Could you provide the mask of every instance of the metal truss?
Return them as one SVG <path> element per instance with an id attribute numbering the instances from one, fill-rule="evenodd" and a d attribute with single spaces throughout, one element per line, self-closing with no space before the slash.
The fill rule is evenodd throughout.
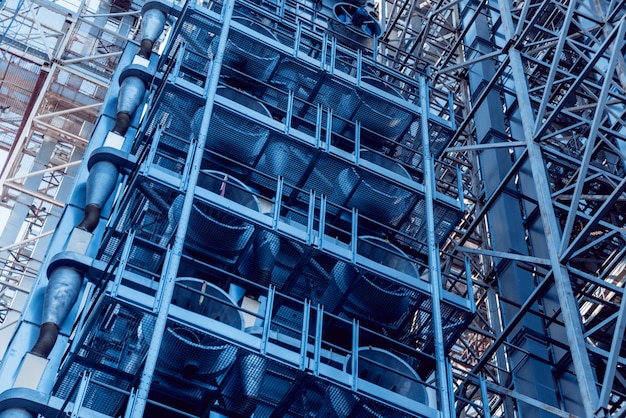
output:
<path id="1" fill-rule="evenodd" d="M 434 165 L 442 184 L 456 184 L 456 166 L 461 168 L 466 215 L 440 251 L 442 270 L 456 272 L 471 269 L 477 308 L 476 317 L 448 355 L 453 385 L 451 393 L 458 416 L 513 417 L 531 411 L 527 416 L 622 416 L 626 411 L 626 355 L 622 338 L 626 324 L 624 234 L 626 127 L 625 0 L 560 0 L 388 0 L 383 10 L 385 51 L 377 59 L 411 77 L 428 67 L 433 91 L 428 110 L 444 118 L 451 118 L 453 106 L 456 129 L 453 140 Z M 2 203 L 27 226 L 2 234 L 0 244 L 4 262 L 0 290 L 0 335 L 8 326 L 16 292 L 27 292 L 24 277 L 33 277 L 33 244 L 53 230 L 63 199 L 62 190 L 72 168 L 80 160 L 103 93 L 124 40 L 137 29 L 133 8 L 128 13 L 93 11 L 83 4 L 70 16 L 56 3 L 21 1 L 3 5 L 0 49 L 11 65 L 38 69 L 26 85 L 26 71 L 17 82 L 4 67 L 0 90 L 0 143 L 11 152 L 2 175 Z M 516 382 L 520 366 L 534 361 L 552 371 L 545 378 L 556 393 L 549 401 L 530 394 Z M 515 248 L 501 247 L 504 232 L 492 223 L 505 198 L 516 210 L 523 233 Z M 512 300 L 503 290 L 503 271 L 514 269 L 529 278 L 531 290 Z M 68 27 L 52 29 L 41 22 L 36 11 L 44 8 L 54 11 Z M 508 158 L 494 184 L 486 178 L 490 154 Z M 499 112 L 501 127 L 486 126 L 481 113 L 489 106 Z M 44 164 L 33 164 L 46 144 L 55 144 Z M 530 339 L 543 348 L 546 356 L 540 356 L 527 348 Z M 23 85 L 32 86 L 34 94 L 24 99 Z M 60 80 L 73 80 L 60 95 Z M 528 329 L 527 323 L 540 323 L 541 329 Z M 33 166 L 27 175 L 22 166 Z M 482 67 L 479 81 L 474 74 Z M 119 21 L 119 29 L 109 26 Z"/>
<path id="2" fill-rule="evenodd" d="M 7 335 L 0 340 L 8 342 L 12 326 L 22 309 L 35 275 L 39 268 L 49 238 L 55 228 L 72 186 L 73 174 L 80 163 L 111 78 L 126 41 L 134 36 L 139 26 L 138 11 L 141 5 L 121 2 L 84 2 L 71 0 L 56 2 L 21 0 L 13 2 L 3 2 L 0 8 L 0 51 L 3 63 L 0 73 L 0 146 L 6 153 L 6 161 L 0 179 L 4 223 L 0 241 L 0 256 L 2 267 L 0 275 L 0 335 Z M 5 348 L 0 345 L 0 357 Z"/>
<path id="3" fill-rule="evenodd" d="M 624 332 L 624 196 L 625 82 L 624 45 L 625 32 L 624 1 L 503 1 L 431 2 L 426 14 L 415 3 L 395 4 L 396 15 L 412 16 L 405 20 L 404 42 L 414 42 L 410 48 L 432 65 L 432 81 L 454 93 L 458 130 L 442 159 L 462 166 L 467 207 L 466 217 L 445 249 L 443 267 L 458 268 L 458 260 L 469 258 L 476 285 L 478 315 L 451 355 L 455 388 L 457 412 L 469 416 L 514 416 L 523 408 L 561 416 L 570 416 L 568 394 L 558 393 L 555 402 L 545 402 L 516 389 L 512 357 L 521 353 L 529 359 L 535 354 L 524 350 L 514 337 L 525 320 L 536 318 L 543 324 L 545 332 L 538 333 L 549 354 L 543 361 L 553 369 L 552 376 L 545 376 L 557 386 L 564 380 L 576 381 L 582 416 L 620 416 L 624 411 L 625 392 L 623 336 Z M 491 229 L 490 216 L 505 197 L 516 200 L 526 229 L 525 252 L 496 248 L 502 231 Z M 534 290 L 519 301 L 506 300 L 500 291 L 499 272 L 511 264 L 530 273 Z M 485 152 L 498 149 L 509 149 L 510 167 L 495 186 L 485 187 Z M 503 129 L 489 134 L 494 140 L 481 140 L 479 110 L 496 97 L 503 115 Z M 470 90 L 471 77 L 478 65 L 489 65 L 492 74 Z M 467 41 L 471 33 L 486 29 L 489 35 L 470 46 Z M 424 30 L 410 34 L 416 23 Z"/>

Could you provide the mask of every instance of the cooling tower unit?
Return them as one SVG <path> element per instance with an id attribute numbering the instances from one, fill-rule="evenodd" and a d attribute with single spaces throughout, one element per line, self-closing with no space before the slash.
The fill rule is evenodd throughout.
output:
<path id="1" fill-rule="evenodd" d="M 196 201 L 191 212 L 187 234 L 187 243 L 189 250 L 195 253 L 213 252 L 228 257 L 237 256 L 244 248 L 254 231 L 254 225 L 234 215 L 225 213 L 202 201 Z M 246 207 L 260 212 L 261 208 L 258 199 L 242 182 L 221 172 L 204 170 L 198 181 L 198 187 L 206 189 Z"/>
<path id="2" fill-rule="evenodd" d="M 191 379 L 197 376 L 212 376 L 221 374 L 233 363 L 237 351 L 235 347 L 203 332 L 181 324 L 177 325 L 172 323 L 166 330 L 163 337 L 163 342 L 160 358 L 165 365 L 167 369 L 179 372 L 185 379 Z M 244 317 L 225 291 L 199 278 L 179 278 L 172 300 L 173 304 L 204 316 L 229 325 L 242 331 L 244 327 Z"/>
<path id="3" fill-rule="evenodd" d="M 410 191 L 402 188 L 395 183 L 379 175 L 352 166 L 342 170 L 338 177 L 338 184 L 341 192 L 345 197 L 344 207 L 357 207 L 361 213 L 377 221 L 395 224 L 406 214 L 414 197 Z M 380 154 L 367 151 L 361 151 L 361 158 L 410 180 L 410 174 L 399 164 Z"/>
<path id="4" fill-rule="evenodd" d="M 409 294 L 408 290 L 390 280 L 368 271 L 359 271 L 353 265 L 340 261 L 335 266 L 331 272 L 331 283 L 325 295 L 326 304 L 330 310 L 338 309 L 352 316 L 368 318 L 383 323 L 394 323 L 403 317 L 409 310 Z M 409 261 L 401 250 L 381 238 L 370 236 L 359 237 L 357 249 L 359 255 L 381 264 L 417 278 L 419 277 L 416 267 Z"/>

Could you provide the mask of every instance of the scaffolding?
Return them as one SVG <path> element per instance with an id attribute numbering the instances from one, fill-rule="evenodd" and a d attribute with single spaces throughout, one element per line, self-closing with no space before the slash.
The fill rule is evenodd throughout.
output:
<path id="1" fill-rule="evenodd" d="M 412 416 L 591 417 L 622 416 L 626 412 L 624 266 L 624 212 L 626 116 L 625 71 L 626 1 L 387 0 L 376 12 L 383 31 L 371 39 L 320 16 L 321 3 L 301 1 L 245 3 L 260 26 L 272 28 L 271 35 L 235 16 L 228 40 L 253 39 L 260 32 L 283 69 L 281 85 L 254 65 L 246 70 L 262 83 L 252 95 L 273 109 L 251 129 L 271 132 L 261 160 L 235 153 L 211 155 L 205 158 L 230 167 L 240 158 L 255 169 L 245 175 L 262 199 L 285 203 L 271 214 L 241 211 L 239 231 L 252 234 L 235 250 L 221 254 L 222 269 L 213 261 L 203 264 L 224 282 L 250 287 L 247 276 L 273 284 L 268 293 L 252 292 L 263 308 L 257 319 L 271 317 L 275 333 L 259 330 L 272 360 L 242 344 L 243 338 L 216 325 L 209 339 L 228 340 L 229 371 L 223 382 L 221 412 L 235 408 L 238 380 L 231 375 L 245 366 L 294 385 L 282 398 L 262 401 L 278 416 L 304 416 L 311 407 L 302 399 L 290 408 L 288 400 L 308 390 L 313 408 L 338 415 L 338 403 L 352 403 L 348 382 L 339 381 L 322 364 L 330 345 L 341 358 L 359 358 L 350 342 L 318 338 L 323 332 L 367 335 L 363 341 L 380 342 L 378 332 L 399 340 L 392 350 L 420 373 L 431 401 L 418 405 L 393 397 L 381 401 L 365 386 L 360 406 Z M 138 33 L 140 4 L 66 3 L 20 1 L 2 4 L 2 79 L 0 86 L 0 141 L 9 154 L 2 175 L 2 203 L 10 214 L 0 240 L 4 263 L 0 286 L 0 336 L 9 341 L 44 258 L 107 93 L 127 41 Z M 312 290 L 312 278 L 336 279 L 361 254 L 355 249 L 385 246 L 373 238 L 351 240 L 350 223 L 364 215 L 364 230 L 375 233 L 370 219 L 380 208 L 365 205 L 357 215 L 343 209 L 364 204 L 356 196 L 337 203 L 319 171 L 331 170 L 336 176 L 376 176 L 381 154 L 406 168 L 410 181 L 403 174 L 384 172 L 393 186 L 406 191 L 408 211 L 375 221 L 391 228 L 387 235 L 417 267 L 402 274 L 362 261 L 360 267 L 406 297 L 409 305 L 392 298 L 386 302 L 399 305 L 381 329 L 380 318 L 347 325 L 343 319 L 363 309 L 358 298 L 334 300 L 320 289 L 324 308 L 301 302 Z M 172 27 L 161 80 L 176 76 L 175 84 L 162 83 L 154 96 L 150 125 L 141 129 L 146 148 L 133 150 L 163 170 L 183 174 L 191 163 L 185 155 L 196 144 L 183 140 L 190 123 L 176 127 L 177 107 L 181 89 L 187 91 L 186 102 L 197 104 L 209 63 L 195 27 L 219 40 L 221 2 L 176 8 L 176 18 L 188 24 Z M 169 222 L 180 202 L 169 178 L 150 173 L 125 180 L 134 194 L 121 195 L 117 226 L 111 228 L 91 272 L 120 286 L 133 280 L 136 288 L 153 289 L 174 236 Z M 123 371 L 115 374 L 103 366 L 85 375 L 79 365 L 92 364 L 104 332 L 123 345 L 122 330 L 109 326 L 113 318 L 135 330 L 153 328 L 160 315 L 134 303 L 118 304 L 119 293 L 100 298 L 90 324 L 97 332 L 81 334 L 80 350 L 70 352 L 53 390 L 57 399 L 70 399 L 80 382 L 89 388 L 81 406 L 109 416 L 129 399 L 149 400 L 136 376 L 150 345 L 137 334 L 132 347 L 115 348 L 116 354 L 133 352 L 133 358 L 100 358 L 99 362 Z M 330 113 L 315 105 L 327 103 L 322 85 L 339 92 L 355 89 L 359 98 L 384 96 L 383 104 L 412 122 L 387 135 L 395 138 L 367 156 L 358 151 L 359 140 L 368 147 L 378 126 L 357 126 L 350 138 L 351 115 L 341 113 L 345 101 Z M 289 255 L 278 264 L 295 272 L 277 282 L 250 265 L 250 248 L 259 241 L 275 243 Z M 153 364 L 163 383 L 155 389 L 166 406 L 178 404 L 168 397 L 167 369 L 176 367 L 172 339 L 201 334 L 176 307 L 165 328 L 179 332 L 167 334 L 173 362 Z M 222 92 L 214 100 L 224 119 L 243 115 L 250 97 Z M 203 213 L 228 213 L 229 202 L 207 193 L 194 204 Z M 290 153 L 295 165 L 283 168 L 277 187 L 267 173 L 278 169 L 266 149 Z M 355 154 L 330 151 L 321 120 L 329 131 L 341 130 L 343 150 L 357 145 Z M 187 257 L 218 250 L 187 236 Z M 199 179 L 206 189 L 213 183 L 244 187 L 206 170 Z M 187 389 L 206 396 L 220 371 L 207 369 L 208 380 Z M 249 90 L 251 86 L 226 55 L 227 76 Z M 325 381 L 323 388 L 305 373 L 308 343 L 312 348 L 314 375 Z M 402 99 L 367 76 L 374 66 Z M 176 286 L 179 297 L 199 291 L 194 279 Z M 322 69 L 326 77 L 289 55 L 290 47 Z M 314 138 L 315 153 L 292 138 L 294 131 Z M 131 275 L 114 277 L 111 264 L 126 262 Z M 276 360 L 282 356 L 303 366 L 297 371 Z M 94 394 L 109 393 L 110 405 L 99 405 Z M 282 352 L 296 346 L 301 352 L 293 359 Z M 190 277 L 200 268 L 183 259 Z M 337 13 L 353 13 L 352 3 L 346 3 Z M 301 74 L 297 84 L 286 74 Z M 412 318 L 402 315 L 410 305 Z"/>
<path id="2" fill-rule="evenodd" d="M 44 2 L 21 0 L 1 2 L 0 49 L 2 64 L 0 80 L 1 134 L 0 147 L 5 152 L 4 165 L 0 179 L 3 228 L 0 237 L 0 256 L 2 260 L 0 285 L 0 353 L 4 353 L 11 334 L 23 308 L 50 239 L 67 200 L 75 172 L 82 159 L 111 78 L 127 40 L 133 37 L 138 28 L 140 3 L 76 1 Z"/>

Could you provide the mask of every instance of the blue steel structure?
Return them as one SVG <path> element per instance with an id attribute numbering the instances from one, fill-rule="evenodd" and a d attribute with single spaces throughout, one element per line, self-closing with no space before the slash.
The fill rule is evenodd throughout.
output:
<path id="1" fill-rule="evenodd" d="M 177 4 L 151 0 L 143 6 L 141 39 L 126 46 L 70 197 L 0 370 L 0 418 L 42 416 L 127 417 L 315 416 L 334 417 L 593 417 L 622 416 L 626 410 L 624 330 L 626 323 L 624 289 L 624 188 L 626 2 L 622 0 L 438 1 L 334 2 L 225 1 Z"/>
<path id="2" fill-rule="evenodd" d="M 121 59 L 87 150 L 88 160 L 77 174 L 74 190 L 55 233 L 41 274 L 2 368 L 2 375 L 15 377 L 2 382 L 1 417 L 55 415 L 71 410 L 77 416 L 417 416 L 430 417 L 453 414 L 451 368 L 446 356 L 475 313 L 469 269 L 441 276 L 437 249 L 461 219 L 463 207 L 459 175 L 451 185 L 435 179 L 433 160 L 451 139 L 455 125 L 450 101 L 431 102 L 427 64 L 413 78 L 378 63 L 374 42 L 381 29 L 372 5 L 334 4 L 308 8 L 299 3 L 263 4 L 235 1 L 177 5 L 156 1 L 144 4 L 141 47 L 130 42 Z M 160 55 L 148 52 L 168 27 Z"/>

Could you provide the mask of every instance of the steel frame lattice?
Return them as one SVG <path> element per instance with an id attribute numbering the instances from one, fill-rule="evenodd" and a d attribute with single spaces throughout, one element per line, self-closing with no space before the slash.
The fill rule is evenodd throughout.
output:
<path id="1" fill-rule="evenodd" d="M 547 332 L 543 344 L 549 348 L 550 356 L 544 361 L 553 368 L 552 377 L 557 384 L 564 375 L 575 375 L 582 406 L 578 413 L 584 416 L 622 415 L 624 411 L 623 345 L 624 319 L 623 287 L 624 243 L 624 220 L 621 207 L 624 197 L 625 80 L 624 75 L 624 1 L 461 2 L 459 13 L 466 25 L 456 26 L 456 32 L 443 25 L 431 24 L 430 37 L 422 33 L 416 49 L 442 45 L 441 38 L 450 46 L 433 64 L 433 80 L 456 91 L 458 126 L 454 141 L 442 157 L 464 165 L 465 195 L 469 200 L 466 222 L 446 250 L 471 257 L 477 288 L 478 317 L 459 343 L 459 349 L 453 357 L 456 395 L 468 403 L 457 402 L 457 411 L 471 412 L 473 401 L 489 405 L 482 414 L 510 416 L 524 405 L 540 412 L 569 417 L 567 394 L 560 393 L 551 405 L 517 390 L 511 356 L 522 349 L 513 337 L 527 317 L 539 317 Z M 496 209 L 506 195 L 518 200 L 526 230 L 526 252 L 496 248 L 503 231 L 490 228 Z M 499 270 L 508 262 L 530 271 L 536 287 L 527 296 L 516 301 L 503 298 Z M 508 147 L 511 163 L 498 184 L 487 190 L 481 173 L 489 163 L 480 157 L 488 151 Z M 480 138 L 480 112 L 495 95 L 504 116 L 503 131 L 489 134 L 498 140 Z M 437 22 L 434 11 L 454 17 L 456 2 L 433 3 L 428 22 Z M 480 65 L 491 65 L 491 77 L 485 77 L 478 88 L 470 88 L 472 73 Z M 469 33 L 488 27 L 488 37 L 468 46 Z M 507 304 L 517 310 L 514 316 L 504 317 Z M 563 327 L 565 340 L 556 339 L 556 328 Z"/>
<path id="2" fill-rule="evenodd" d="M 626 1 L 556 1 L 507 1 L 410 0 L 387 2 L 383 13 L 389 26 L 383 36 L 386 48 L 377 60 L 412 77 L 428 68 L 432 87 L 430 111 L 444 118 L 454 106 L 455 134 L 450 144 L 433 163 L 440 184 L 456 184 L 456 172 L 449 167 L 461 167 L 465 212 L 461 222 L 441 248 L 441 270 L 456 273 L 470 265 L 478 314 L 448 356 L 452 384 L 449 395 L 458 416 L 622 416 L 626 411 L 626 381 L 623 337 L 626 324 L 624 294 L 624 233 L 626 109 L 625 17 Z M 3 195 L 12 201 L 33 195 L 35 204 L 28 216 L 40 223 L 44 202 L 57 207 L 55 195 L 24 188 L 15 169 L 2 172 Z M 536 395 L 537 390 L 525 384 L 521 371 L 529 364 L 550 369 L 546 385 L 553 393 L 548 399 Z M 71 114 L 69 107 L 43 115 L 33 110 L 23 115 L 27 123 L 56 133 L 55 125 L 45 123 L 45 116 Z M 9 167 L 18 167 L 17 159 L 33 143 L 24 130 L 9 157 Z M 56 189 L 55 170 L 67 170 L 77 159 L 64 157 L 49 168 L 51 188 Z M 47 74 L 54 74 L 57 67 L 70 65 L 59 48 L 52 52 Z M 508 212 L 511 229 L 517 224 L 521 231 L 515 237 L 502 229 L 502 208 L 515 208 L 517 213 Z M 509 271 L 528 280 L 526 289 L 510 291 Z M 33 277 L 35 268 L 14 253 L 14 271 L 25 271 Z M 40 231 L 33 236 L 13 237 L 16 250 L 46 234 Z M 3 292 L 21 286 L 9 272 L 3 276 Z M 10 36 L 16 41 L 33 42 L 5 28 L 2 47 Z M 75 108 L 93 119 L 97 102 Z M 68 134 L 74 147 L 82 148 L 78 133 L 64 130 L 58 136 Z M 22 1 L 14 16 L 26 16 L 31 10 Z M 498 163 L 498 177 L 489 178 L 495 157 Z M 543 350 L 541 355 L 527 348 L 536 343 Z M 440 92 L 452 92 L 452 104 Z M 100 77 L 86 79 L 105 85 Z M 14 249 L 3 241 L 2 250 Z"/>
<path id="3" fill-rule="evenodd" d="M 0 78 L 1 133 L 0 148 L 6 152 L 0 181 L 4 222 L 0 242 L 1 273 L 0 284 L 0 357 L 4 351 L 40 266 L 47 245 L 65 205 L 76 169 L 80 163 L 110 79 L 126 41 L 138 30 L 140 4 L 127 4 L 75 1 L 45 2 L 22 0 L 1 2 L 0 51 L 3 61 Z"/>

